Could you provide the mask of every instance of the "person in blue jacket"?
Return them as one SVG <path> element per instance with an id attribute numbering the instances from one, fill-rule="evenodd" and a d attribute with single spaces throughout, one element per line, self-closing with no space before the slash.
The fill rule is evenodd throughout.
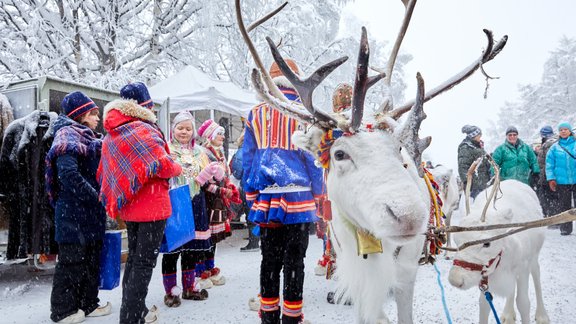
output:
<path id="1" fill-rule="evenodd" d="M 98 200 L 99 186 L 95 176 L 99 163 L 102 143 L 99 134 L 94 132 L 100 120 L 98 107 L 91 99 L 81 92 L 77 91 L 66 95 L 61 104 L 62 112 L 54 123 L 55 138 L 46 158 L 46 183 L 49 200 L 55 209 L 55 239 L 59 245 L 58 262 L 55 269 L 51 298 L 51 320 L 60 323 L 78 323 L 84 321 L 85 316 L 90 317 L 104 316 L 111 313 L 111 303 L 101 306 L 98 300 L 100 259 L 105 229 L 106 216 L 104 208 Z"/>
<path id="2" fill-rule="evenodd" d="M 572 126 L 567 122 L 563 122 L 558 125 L 559 135 L 559 140 L 550 147 L 546 156 L 546 177 L 551 191 L 558 193 L 558 202 L 559 208 L 558 212 L 562 212 L 572 208 L 572 199 L 575 198 L 576 188 L 576 141 L 572 132 Z M 561 235 L 568 235 L 572 233 L 572 222 L 568 222 L 560 225 Z"/>
<path id="3" fill-rule="evenodd" d="M 252 108 L 248 116 L 242 153 L 242 163 L 244 172 L 242 180 L 247 200 L 251 208 L 247 219 L 259 226 L 262 258 L 260 270 L 260 313 L 262 323 L 280 323 L 280 314 L 284 324 L 301 323 L 303 318 L 302 309 L 304 274 L 304 259 L 308 245 L 310 226 L 319 219 L 316 216 L 316 203 L 323 193 L 323 170 L 315 165 L 314 156 L 295 147 L 292 141 L 292 134 L 304 125 L 264 103 Z M 274 62 L 271 68 L 270 75 L 288 100 L 300 102 L 299 95 Z M 280 304 L 280 272 L 283 268 L 283 302 Z M 297 65 L 291 60 L 286 60 L 293 72 L 300 74 Z"/>

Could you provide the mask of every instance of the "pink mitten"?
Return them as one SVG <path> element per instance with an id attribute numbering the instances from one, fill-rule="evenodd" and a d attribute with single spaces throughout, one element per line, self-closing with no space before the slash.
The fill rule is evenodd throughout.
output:
<path id="1" fill-rule="evenodd" d="M 200 172 L 196 178 L 195 178 L 198 183 L 202 186 L 209 180 L 213 177 L 212 174 L 211 170 L 207 167 Z"/>
<path id="2" fill-rule="evenodd" d="M 211 172 L 214 177 L 217 181 L 221 181 L 224 177 L 224 170 L 220 164 L 216 162 L 212 162 L 208 167 L 209 168 L 211 168 Z"/>

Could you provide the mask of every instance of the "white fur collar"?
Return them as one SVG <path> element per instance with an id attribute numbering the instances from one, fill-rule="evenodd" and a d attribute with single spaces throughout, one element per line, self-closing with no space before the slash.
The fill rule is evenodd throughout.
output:
<path id="1" fill-rule="evenodd" d="M 106 121 L 107 113 L 112 110 L 117 110 L 123 114 L 128 116 L 140 119 L 154 123 L 156 123 L 157 119 L 152 110 L 141 106 L 134 100 L 119 99 L 109 102 L 104 108 L 103 119 Z"/>

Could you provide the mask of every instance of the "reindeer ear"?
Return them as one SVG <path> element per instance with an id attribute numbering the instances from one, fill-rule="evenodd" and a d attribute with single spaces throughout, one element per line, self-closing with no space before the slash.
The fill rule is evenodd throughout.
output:
<path id="1" fill-rule="evenodd" d="M 292 136 L 292 140 L 295 146 L 306 151 L 311 152 L 315 157 L 318 150 L 320 143 L 322 137 L 324 132 L 320 129 L 316 127 L 312 127 L 307 131 L 298 131 L 294 132 Z"/>

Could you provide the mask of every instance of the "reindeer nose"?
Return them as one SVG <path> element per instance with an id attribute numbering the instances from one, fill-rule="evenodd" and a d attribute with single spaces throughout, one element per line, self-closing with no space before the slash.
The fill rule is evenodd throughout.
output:
<path id="1" fill-rule="evenodd" d="M 448 278 L 451 285 L 457 288 L 462 288 L 464 284 L 464 281 L 462 276 L 457 273 L 458 272 L 456 269 L 452 268 L 449 273 L 449 277 Z"/>

